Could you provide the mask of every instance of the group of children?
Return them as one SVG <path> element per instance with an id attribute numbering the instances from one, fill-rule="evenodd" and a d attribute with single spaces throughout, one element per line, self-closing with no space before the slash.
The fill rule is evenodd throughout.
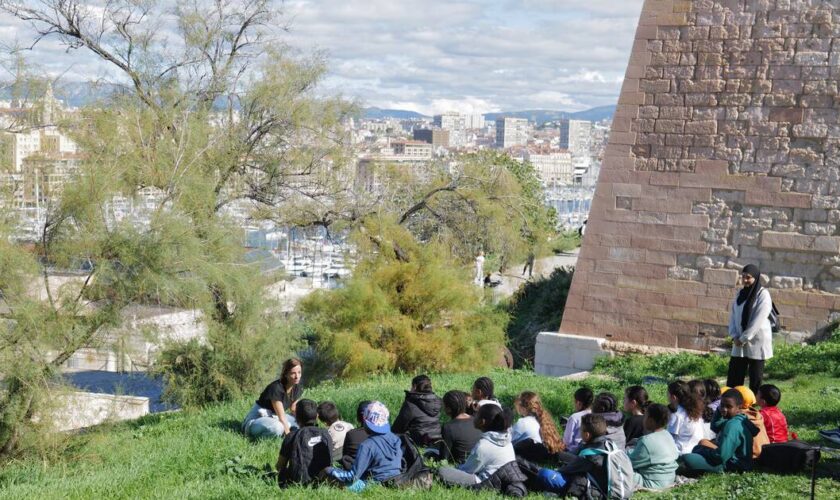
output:
<path id="1" fill-rule="evenodd" d="M 639 488 L 658 490 L 673 486 L 678 469 L 684 474 L 750 470 L 763 444 L 788 440 L 787 421 L 777 406 L 782 396 L 775 385 L 761 385 L 757 397 L 747 387 L 720 388 L 714 380 L 676 381 L 668 384 L 668 406 L 651 402 L 643 386 L 628 387 L 624 392 L 622 413 L 615 395 L 605 392 L 596 395 L 588 388 L 579 388 L 574 394 L 575 411 L 566 421 L 563 435 L 535 392 L 525 391 L 515 399 L 513 411 L 504 408 L 495 397 L 492 379 L 483 376 L 475 381 L 470 393 L 454 390 L 439 398 L 434 392 L 429 377 L 422 375 L 414 378 L 397 417 L 391 425 L 387 407 L 379 401 L 362 401 L 357 408 L 358 427 L 342 420 L 334 403 L 299 400 L 295 416 L 300 427 L 284 439 L 277 465 L 281 484 L 326 480 L 346 485 L 353 491 L 361 491 L 369 481 L 398 484 L 409 465 L 406 454 L 419 448 L 425 458 L 447 462 L 436 471 L 440 480 L 447 485 L 478 489 L 489 487 L 512 494 L 534 489 L 578 497 L 592 496 L 593 492 L 607 497 L 617 487 L 630 493 Z M 441 413 L 449 418 L 441 425 Z M 326 428 L 317 427 L 319 420 Z"/>

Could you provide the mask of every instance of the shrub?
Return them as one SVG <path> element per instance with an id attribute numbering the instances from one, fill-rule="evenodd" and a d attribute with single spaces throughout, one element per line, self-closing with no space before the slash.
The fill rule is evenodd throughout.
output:
<path id="1" fill-rule="evenodd" d="M 390 228 L 397 241 L 379 241 L 381 251 L 373 251 L 360 261 L 344 288 L 314 293 L 301 301 L 299 308 L 312 332 L 315 350 L 332 373 L 351 378 L 396 371 L 473 371 L 488 368 L 498 360 L 504 344 L 504 329 L 507 319 L 505 313 L 482 306 L 479 291 L 472 284 L 467 272 L 451 263 L 441 245 L 434 243 L 417 244 L 402 228 Z"/>
<path id="2" fill-rule="evenodd" d="M 194 339 L 187 342 L 171 342 L 163 347 L 154 369 L 155 373 L 164 377 L 165 383 L 163 399 L 184 406 L 199 406 L 209 402 L 233 400 L 260 389 L 266 383 L 278 375 L 281 363 L 304 345 L 301 331 L 295 323 L 282 323 L 275 325 L 264 325 L 260 328 L 255 328 L 245 335 L 233 335 L 227 330 L 211 330 L 209 343 L 200 342 Z"/>
<path id="3" fill-rule="evenodd" d="M 537 334 L 542 331 L 557 331 L 560 326 L 565 305 L 573 275 L 573 268 L 559 268 L 554 270 L 550 276 L 527 282 L 513 296 L 507 310 L 511 318 L 507 328 L 508 345 L 514 357 L 515 366 L 519 367 L 532 365 L 534 358 L 534 347 Z"/>

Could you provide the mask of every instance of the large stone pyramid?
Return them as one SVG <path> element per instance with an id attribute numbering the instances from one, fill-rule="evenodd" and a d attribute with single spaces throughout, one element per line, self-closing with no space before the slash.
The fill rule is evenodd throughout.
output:
<path id="1" fill-rule="evenodd" d="M 787 331 L 813 333 L 833 321 L 840 310 L 840 100 L 840 2 L 825 0 L 646 0 L 643 9 L 562 325 L 561 333 L 668 347 L 708 349 L 725 337 L 730 306 L 743 264 L 756 263 L 761 268 Z"/>

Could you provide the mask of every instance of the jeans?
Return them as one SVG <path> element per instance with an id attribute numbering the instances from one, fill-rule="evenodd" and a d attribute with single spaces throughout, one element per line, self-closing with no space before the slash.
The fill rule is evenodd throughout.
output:
<path id="1" fill-rule="evenodd" d="M 243 431 L 247 436 L 255 438 L 272 437 L 282 437 L 286 433 L 282 423 L 279 418 L 273 411 L 267 410 L 255 404 L 246 416 L 243 422 L 242 427 Z M 286 420 L 292 430 L 298 427 L 294 416 L 286 414 Z"/>
<path id="2" fill-rule="evenodd" d="M 446 485 L 453 486 L 462 486 L 464 487 L 477 485 L 478 481 L 476 475 L 464 472 L 454 467 L 443 467 L 438 470 L 438 474 L 440 478 Z"/>
<path id="3" fill-rule="evenodd" d="M 740 357 L 730 356 L 727 380 L 727 386 L 731 388 L 744 385 L 745 377 L 748 371 L 750 380 L 749 387 L 753 393 L 757 395 L 758 390 L 762 383 L 765 360 L 757 360 L 744 357 Z"/>
<path id="4" fill-rule="evenodd" d="M 697 453 L 687 453 L 689 454 L 682 455 L 679 460 L 681 461 L 686 468 L 693 472 L 715 472 L 713 473 L 722 472 L 726 469 L 723 464 L 713 465 L 701 454 Z"/>

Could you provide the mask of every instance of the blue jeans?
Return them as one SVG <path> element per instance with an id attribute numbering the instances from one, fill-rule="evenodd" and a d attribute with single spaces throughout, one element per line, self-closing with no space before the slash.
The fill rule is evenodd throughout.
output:
<path id="1" fill-rule="evenodd" d="M 283 425 L 279 418 L 273 411 L 264 409 L 255 403 L 242 423 L 242 430 L 247 436 L 255 438 L 272 437 L 283 437 L 285 433 Z M 298 427 L 294 416 L 286 414 L 286 420 L 291 430 Z"/>

